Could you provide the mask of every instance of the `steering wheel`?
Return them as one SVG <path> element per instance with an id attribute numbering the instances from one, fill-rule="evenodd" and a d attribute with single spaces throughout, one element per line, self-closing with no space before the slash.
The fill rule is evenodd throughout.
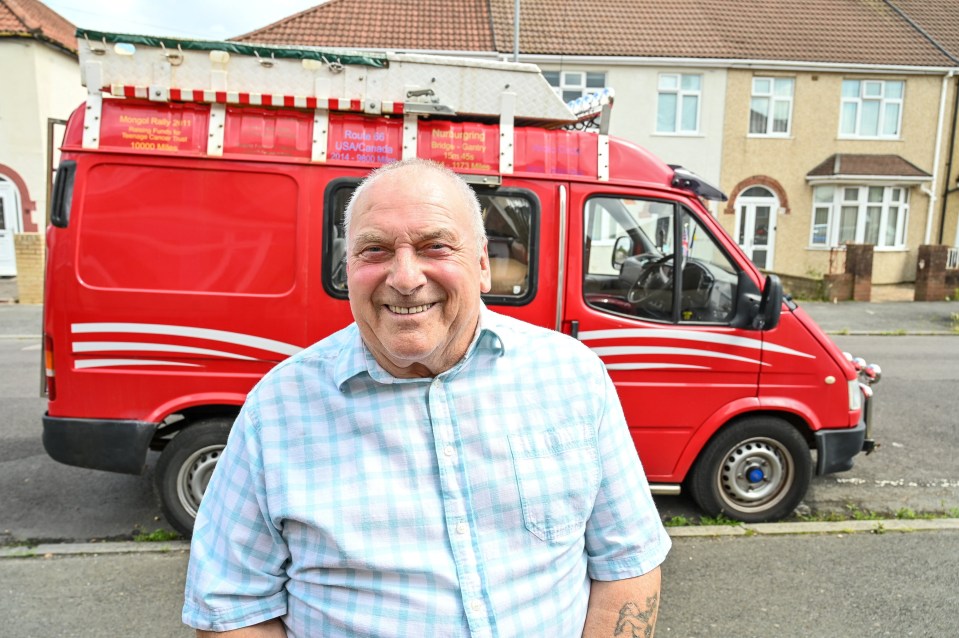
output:
<path id="1" fill-rule="evenodd" d="M 667 315 L 669 306 L 664 301 L 662 293 L 666 293 L 671 306 L 673 281 L 673 266 L 666 264 L 675 257 L 673 253 L 646 264 L 637 279 L 627 292 L 626 299 L 635 306 L 641 306 L 652 315 Z"/>

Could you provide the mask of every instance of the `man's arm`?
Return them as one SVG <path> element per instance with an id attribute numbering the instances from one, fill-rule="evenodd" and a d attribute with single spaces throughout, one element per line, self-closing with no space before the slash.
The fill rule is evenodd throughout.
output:
<path id="1" fill-rule="evenodd" d="M 231 638 L 286 638 L 287 635 L 283 623 L 278 619 L 273 619 L 268 621 L 247 627 L 225 632 L 215 632 L 200 630 L 196 630 L 196 634 L 197 638 L 215 638 L 221 636 Z"/>
<path id="2" fill-rule="evenodd" d="M 657 568 L 639 577 L 615 581 L 592 581 L 587 613 L 583 634 L 583 638 L 627 637 L 653 638 L 658 613 L 661 578 L 660 567 Z"/>

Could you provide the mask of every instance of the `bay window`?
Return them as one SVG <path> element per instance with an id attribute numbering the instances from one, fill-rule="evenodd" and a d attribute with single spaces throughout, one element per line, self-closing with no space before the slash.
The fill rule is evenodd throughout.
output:
<path id="1" fill-rule="evenodd" d="M 835 184 L 815 186 L 813 190 L 813 208 L 810 238 L 810 245 L 816 247 L 840 246 L 848 243 L 869 244 L 882 248 L 905 249 L 909 191 L 907 187 L 900 185 L 883 186 Z"/>

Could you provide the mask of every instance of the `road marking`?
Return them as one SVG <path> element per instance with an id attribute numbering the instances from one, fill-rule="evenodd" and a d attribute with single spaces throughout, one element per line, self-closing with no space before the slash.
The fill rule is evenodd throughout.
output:
<path id="1" fill-rule="evenodd" d="M 41 349 L 41 345 L 39 344 L 35 344 L 33 345 L 27 346 L 21 349 L 21 351 L 37 351 Z"/>
<path id="2" fill-rule="evenodd" d="M 905 479 L 880 479 L 870 480 L 858 478 L 835 478 L 834 481 L 840 484 L 861 485 L 872 484 L 879 487 L 912 487 L 935 488 L 959 488 L 959 480 L 945 479 L 933 479 L 914 481 L 908 481 Z"/>

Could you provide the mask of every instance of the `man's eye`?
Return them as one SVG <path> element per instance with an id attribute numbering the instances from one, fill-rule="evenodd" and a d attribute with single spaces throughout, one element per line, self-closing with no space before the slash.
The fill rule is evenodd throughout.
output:
<path id="1" fill-rule="evenodd" d="M 385 254 L 385 250 L 379 246 L 369 246 L 361 249 L 359 253 L 360 257 L 372 258 L 376 258 L 381 257 Z"/>

